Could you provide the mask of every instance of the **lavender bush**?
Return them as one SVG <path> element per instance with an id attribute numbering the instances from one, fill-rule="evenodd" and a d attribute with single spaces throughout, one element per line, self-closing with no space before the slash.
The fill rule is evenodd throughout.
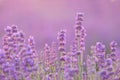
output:
<path id="1" fill-rule="evenodd" d="M 19 28 L 15 25 L 6 27 L 5 30 L 5 34 L 2 39 L 2 46 L 0 50 L 0 80 L 120 80 L 120 65 L 119 52 L 117 44 L 117 42 L 113 41 L 110 44 L 110 51 L 106 51 L 106 47 L 103 43 L 99 42 L 95 43 L 97 44 L 93 46 L 91 46 L 91 53 L 85 53 L 85 43 L 86 31 L 84 27 L 82 25 L 83 18 L 83 14 L 82 13 L 78 13 L 76 18 L 75 31 L 75 36 L 73 40 L 73 44 L 70 45 L 70 51 L 67 51 L 66 44 L 66 30 L 60 30 L 57 37 L 58 42 L 52 42 L 52 44 L 51 45 L 45 44 L 45 46 L 43 50 L 40 51 L 42 52 L 37 52 L 35 48 L 35 42 L 33 37 L 31 35 L 28 39 L 28 41 L 26 41 L 25 37 L 25 33 L 18 29 Z"/>

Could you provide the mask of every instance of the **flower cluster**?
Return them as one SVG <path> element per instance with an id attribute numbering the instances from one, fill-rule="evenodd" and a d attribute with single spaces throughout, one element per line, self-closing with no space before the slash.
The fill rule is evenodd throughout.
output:
<path id="1" fill-rule="evenodd" d="M 2 46 L 0 50 L 0 80 L 120 80 L 120 59 L 119 52 L 120 52 L 118 47 L 117 42 L 113 41 L 110 43 L 110 47 L 109 51 L 107 50 L 105 45 L 101 42 L 96 42 L 95 46 L 91 46 L 91 51 L 90 53 L 86 53 L 85 48 L 86 34 L 86 30 L 82 25 L 83 18 L 83 14 L 82 13 L 78 13 L 76 18 L 75 29 L 75 33 L 74 37 L 73 42 L 70 46 L 70 51 L 66 51 L 69 49 L 65 47 L 67 43 L 66 36 L 66 30 L 63 29 L 58 32 L 57 40 L 59 41 L 55 42 L 52 42 L 51 45 L 47 44 L 45 44 L 44 49 L 40 51 L 40 52 L 36 50 L 34 37 L 30 36 L 27 41 L 24 32 L 18 29 L 17 25 L 7 26 L 5 29 L 5 34 L 2 39 Z"/>
<path id="2" fill-rule="evenodd" d="M 32 78 L 32 75 L 29 74 L 33 74 L 33 71 L 36 71 L 32 69 L 36 67 L 35 60 L 36 57 L 33 57 L 37 54 L 36 53 L 34 46 L 34 41 L 32 37 L 31 36 L 28 40 L 28 43 L 25 42 L 25 35 L 22 31 L 17 28 L 18 27 L 14 25 L 12 26 L 8 26 L 5 30 L 6 34 L 3 37 L 3 44 L 0 52 L 1 58 L 0 57 L 1 61 L 0 59 L 1 65 L 0 63 L 1 71 L 0 76 L 1 76 L 0 80 L 23 80 L 28 78 L 28 77 Z"/>

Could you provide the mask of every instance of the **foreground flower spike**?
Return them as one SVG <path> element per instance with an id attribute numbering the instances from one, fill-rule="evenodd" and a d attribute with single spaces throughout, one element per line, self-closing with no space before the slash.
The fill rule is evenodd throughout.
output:
<path id="1" fill-rule="evenodd" d="M 58 32 L 57 41 L 58 39 L 58 55 L 57 53 L 58 61 L 58 79 L 62 80 L 61 79 L 63 78 L 63 73 L 62 69 L 64 68 L 64 62 L 62 61 L 64 61 L 62 57 L 64 57 L 66 54 L 66 48 L 65 50 L 66 42 L 66 30 L 60 30 L 62 31 Z"/>
<path id="2" fill-rule="evenodd" d="M 18 55 L 21 49 L 20 44 L 21 46 L 23 42 L 19 41 L 22 39 L 23 41 L 23 37 L 19 36 L 22 34 L 20 34 L 20 30 L 18 30 L 17 26 L 13 25 L 14 26 L 8 26 L 5 30 L 6 33 L 3 38 L 3 49 L 5 56 L 5 61 L 7 61 L 3 64 L 8 66 L 8 67 L 3 69 L 3 70 L 7 69 L 9 74 L 9 75 L 10 76 L 5 78 L 10 79 L 19 79 L 23 78 L 21 77 L 22 75 L 20 69 L 20 65 L 19 66 L 18 64 L 20 64 L 20 56 L 19 58 Z M 11 72 L 16 74 L 17 75 L 12 74 L 14 75 L 10 75 L 12 73 Z M 17 61 L 17 65 L 16 64 L 16 59 Z M 3 72 L 6 74 L 4 70 Z"/>
<path id="3" fill-rule="evenodd" d="M 77 13 L 76 21 L 75 30 L 75 38 L 74 45 L 76 48 L 76 53 L 78 56 L 78 65 L 80 78 L 83 79 L 84 77 L 84 80 L 86 80 L 87 76 L 86 65 L 87 67 L 86 60 L 87 56 L 86 55 L 84 52 L 85 52 L 85 43 L 86 31 L 84 27 L 82 25 L 83 17 L 83 13 Z"/>
<path id="4" fill-rule="evenodd" d="M 35 42 L 33 37 L 31 35 L 28 40 L 28 45 L 26 47 L 26 53 L 24 53 L 22 58 L 23 64 L 23 70 L 26 77 L 27 79 L 29 77 L 34 79 L 36 79 L 31 76 L 34 76 L 35 77 L 37 69 L 36 60 L 37 62 L 37 57 L 35 47 Z"/>
<path id="5" fill-rule="evenodd" d="M 118 60 L 116 58 L 117 54 L 116 56 L 117 46 L 117 42 L 116 41 L 112 41 L 110 44 L 110 48 L 111 54 L 107 55 L 112 58 L 113 61 Z"/>
<path id="6" fill-rule="evenodd" d="M 88 79 L 91 80 L 96 80 L 97 76 L 96 77 L 98 69 L 99 68 L 95 68 L 97 67 L 96 64 L 96 63 L 98 60 L 96 57 L 95 52 L 96 54 L 96 47 L 95 46 L 91 46 L 91 53 L 87 55 L 87 69 Z M 93 78 L 93 76 L 94 76 L 94 77 Z"/>
<path id="7" fill-rule="evenodd" d="M 80 45 L 81 35 L 81 31 L 83 27 L 82 24 L 83 18 L 83 14 L 79 13 L 78 12 L 76 19 L 75 32 L 75 42 L 77 46 L 77 51 L 80 51 L 81 46 Z"/>
<path id="8" fill-rule="evenodd" d="M 57 46 L 56 42 L 52 42 L 51 47 L 51 53 L 50 60 L 50 64 L 54 66 L 56 65 L 57 55 Z"/>
<path id="9" fill-rule="evenodd" d="M 117 80 L 118 79 L 119 80 L 120 78 L 119 74 L 120 76 L 120 60 L 119 56 L 120 58 L 119 54 L 118 45 L 116 41 L 112 41 L 110 44 L 110 49 L 111 53 L 108 55 L 110 59 L 112 59 L 113 66 L 114 70 L 114 76 L 116 76 L 115 80 L 116 79 Z"/>
<path id="10" fill-rule="evenodd" d="M 114 53 L 116 51 L 117 47 L 117 42 L 116 41 L 112 41 L 110 44 L 111 52 Z"/>
<path id="11" fill-rule="evenodd" d="M 85 28 L 82 26 L 82 21 L 83 21 L 83 13 L 79 13 L 77 14 L 77 18 L 76 18 L 76 25 L 75 25 L 75 39 L 77 44 L 79 45 L 77 46 L 78 47 L 78 51 L 80 49 L 81 51 L 84 51 L 85 50 L 85 37 L 86 37 L 86 31 Z M 79 48 L 80 47 L 80 48 Z"/>
<path id="12" fill-rule="evenodd" d="M 1 59 L 4 60 L 4 63 L 1 64 L 2 68 L 1 73 L 0 75 L 4 77 L 5 79 L 0 78 L 0 79 L 5 80 L 21 80 L 26 79 L 26 73 L 27 75 L 29 71 L 29 74 L 33 74 L 35 72 L 32 72 L 38 70 L 35 68 L 36 66 L 33 67 L 34 63 L 34 59 L 36 55 L 35 56 L 36 52 L 35 47 L 34 48 L 35 43 L 33 39 L 33 37 L 30 37 L 28 41 L 28 45 L 26 42 L 25 44 L 25 37 L 24 33 L 20 30 L 19 30 L 17 26 L 13 25 L 11 26 L 7 26 L 9 27 L 5 28 L 5 32 L 6 32 L 4 36 L 3 37 L 3 44 L 2 48 L 0 52 L 2 52 L 2 54 Z"/>
<path id="13" fill-rule="evenodd" d="M 118 64 L 118 62 L 115 63 L 115 61 L 113 61 L 111 56 L 106 56 L 109 54 L 110 55 L 112 54 L 106 53 L 105 49 L 106 51 L 105 46 L 105 45 L 100 42 L 97 42 L 95 46 L 92 47 L 92 55 L 89 55 L 88 61 L 89 60 L 95 63 L 91 64 L 94 66 L 89 65 L 89 67 L 92 69 L 93 68 L 97 69 L 93 71 L 96 73 L 93 75 L 90 76 L 92 77 L 89 76 L 90 79 L 93 79 L 92 76 L 96 76 L 94 78 L 95 80 L 99 78 L 99 80 L 113 80 L 116 78 L 114 77 L 115 75 L 117 79 L 118 75 L 117 77 L 115 73 L 116 73 L 116 64 Z M 90 69 L 88 69 L 89 71 L 90 73 Z"/>
<path id="14" fill-rule="evenodd" d="M 35 42 L 34 37 L 30 36 L 28 40 L 28 51 L 31 52 L 33 57 L 36 58 L 37 56 L 35 46 Z"/>
<path id="15" fill-rule="evenodd" d="M 45 68 L 49 68 L 50 64 L 50 46 L 47 44 L 45 44 L 44 51 L 44 56 Z"/>
<path id="16" fill-rule="evenodd" d="M 61 54 L 62 55 L 60 56 L 65 55 L 65 51 L 66 39 L 66 30 L 61 30 L 58 34 L 57 40 L 58 39 L 59 48 L 58 49 Z"/>

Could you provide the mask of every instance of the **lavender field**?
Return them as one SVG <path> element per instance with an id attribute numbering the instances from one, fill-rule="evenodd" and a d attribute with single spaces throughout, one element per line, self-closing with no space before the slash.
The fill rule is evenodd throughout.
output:
<path id="1" fill-rule="evenodd" d="M 120 0 L 0 0 L 0 80 L 120 80 Z"/>
<path id="2" fill-rule="evenodd" d="M 91 45 L 90 53 L 86 53 L 86 48 L 87 44 L 85 44 L 86 42 L 86 37 L 90 35 L 88 34 L 87 36 L 86 32 L 86 29 L 82 26 L 83 18 L 83 14 L 81 13 L 77 13 L 75 22 L 75 26 L 73 27 L 74 31 L 74 35 L 73 39 L 72 44 L 67 43 L 67 31 L 66 29 L 62 29 L 58 32 L 57 37 L 57 41 L 55 42 L 51 42 L 51 45 L 45 44 L 44 48 L 40 50 L 36 49 L 36 43 L 33 36 L 31 36 L 27 39 L 26 33 L 24 33 L 24 30 L 19 29 L 19 26 L 13 25 L 11 26 L 7 26 L 4 30 L 5 32 L 2 38 L 2 42 L 0 52 L 0 80 L 120 80 L 120 55 L 119 46 L 118 46 L 116 41 L 112 41 L 109 45 L 109 51 L 106 47 L 102 42 L 96 42 L 96 44 L 95 45 Z M 66 46 L 68 44 L 71 46 Z"/>

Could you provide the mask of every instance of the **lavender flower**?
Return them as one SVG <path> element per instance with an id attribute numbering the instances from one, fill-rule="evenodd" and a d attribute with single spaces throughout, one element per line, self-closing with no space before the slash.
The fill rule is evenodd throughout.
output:
<path id="1" fill-rule="evenodd" d="M 26 51 L 23 55 L 22 53 L 22 65 L 24 74 L 26 78 L 29 77 L 31 77 L 31 79 L 33 74 L 35 76 L 37 70 L 36 59 L 37 61 L 35 48 L 34 44 L 35 46 L 34 38 L 30 36 L 28 40 L 28 45 L 26 47 Z"/>
<path id="2" fill-rule="evenodd" d="M 62 30 L 58 33 L 58 37 L 57 38 L 59 43 L 57 44 L 59 44 L 59 48 L 58 49 L 62 57 L 62 55 L 65 55 L 65 50 L 66 38 L 66 30 Z"/>
<path id="3" fill-rule="evenodd" d="M 57 61 L 58 68 L 57 66 L 58 74 L 58 78 L 59 80 L 63 78 L 63 73 L 62 69 L 64 68 L 64 62 L 61 62 L 63 56 L 64 57 L 66 54 L 65 46 L 66 44 L 66 30 L 61 30 L 58 34 L 58 38 L 57 36 L 58 42 L 58 52 L 57 56 L 58 62 Z M 64 60 L 63 59 L 63 61 L 64 61 Z"/>

